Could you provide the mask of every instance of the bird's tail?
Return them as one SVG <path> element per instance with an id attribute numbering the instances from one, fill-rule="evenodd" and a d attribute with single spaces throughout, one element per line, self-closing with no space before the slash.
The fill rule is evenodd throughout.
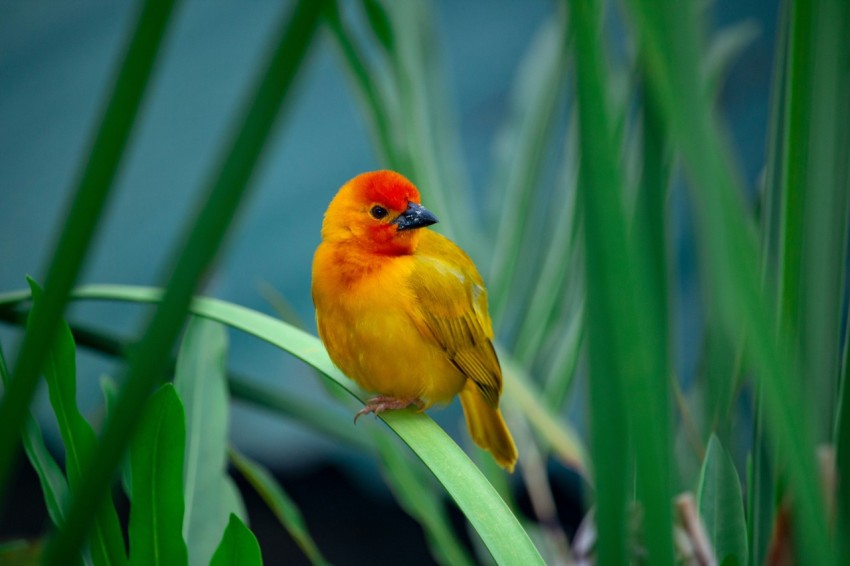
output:
<path id="1" fill-rule="evenodd" d="M 460 394 L 460 398 L 469 431 L 474 441 L 481 447 L 489 451 L 500 466 L 512 473 L 517 459 L 517 450 L 512 437 L 503 419 L 499 408 L 489 405 L 474 382 L 470 378 Z"/>

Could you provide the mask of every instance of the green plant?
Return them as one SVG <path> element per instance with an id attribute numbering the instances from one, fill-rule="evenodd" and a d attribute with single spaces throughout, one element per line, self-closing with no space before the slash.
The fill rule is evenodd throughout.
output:
<path id="1" fill-rule="evenodd" d="M 203 461 L 213 463 L 207 478 L 184 469 L 185 517 L 196 512 L 187 495 L 206 481 L 222 496 L 214 528 L 206 520 L 175 534 L 176 508 L 159 537 L 148 529 L 165 499 L 181 501 L 179 490 L 137 495 L 135 489 L 174 482 L 177 470 L 144 466 L 166 448 L 198 455 L 207 438 L 189 420 L 181 441 L 181 414 L 194 400 L 220 417 L 228 404 L 224 391 L 186 388 L 190 351 L 222 351 L 220 330 L 205 323 L 190 323 L 173 386 L 160 386 L 146 404 L 136 403 L 169 375 L 169 353 L 188 313 L 249 333 L 298 357 L 322 374 L 334 401 L 319 405 L 296 396 L 284 397 L 247 378 L 228 375 L 230 394 L 376 455 L 400 503 L 422 526 L 436 559 L 453 564 L 475 560 L 451 527 L 443 495 L 449 493 L 498 563 L 554 561 L 570 551 L 554 516 L 544 463 L 552 456 L 583 475 L 595 523 L 597 559 L 602 563 L 676 562 L 674 497 L 678 488 L 697 490 L 704 529 L 717 560 L 763 564 L 770 545 L 789 545 L 789 538 L 770 540 L 777 514 L 793 516 L 793 550 L 801 563 L 850 562 L 850 546 L 838 534 L 850 528 L 850 433 L 845 282 L 850 178 L 850 75 L 845 46 L 850 42 L 850 4 L 826 0 L 782 2 L 763 185 L 758 206 L 747 207 L 714 104 L 724 68 L 754 33 L 746 24 L 704 35 L 697 5 L 669 0 L 627 0 L 620 12 L 597 0 L 558 1 L 521 63 L 487 195 L 472 193 L 435 43 L 437 39 L 430 3 L 365 0 L 356 4 L 300 2 L 268 56 L 269 64 L 210 177 L 201 213 L 175 257 L 172 277 L 164 290 L 103 285 L 71 289 L 93 233 L 74 226 L 95 225 L 112 176 L 83 174 L 79 194 L 47 276 L 0 407 L 0 478 L 4 482 L 19 435 L 39 477 L 52 522 L 60 529 L 45 549 L 48 562 L 80 551 L 95 564 L 126 561 L 107 481 L 129 450 L 131 495 L 130 547 L 162 548 L 177 560 L 226 562 L 229 551 L 257 557 L 256 542 L 239 517 L 239 498 L 223 472 L 225 446 L 221 440 Z M 383 163 L 413 179 L 449 234 L 485 269 L 505 374 L 505 413 L 520 442 L 520 469 L 539 523 L 517 515 L 504 476 L 481 458 L 478 468 L 428 416 L 399 411 L 380 417 L 411 450 L 380 429 L 355 435 L 337 408 L 363 395 L 333 367 L 316 339 L 292 325 L 216 299 L 191 298 L 217 251 L 320 18 L 334 41 Z M 60 320 L 68 298 L 157 304 L 149 329 L 134 348 L 96 328 L 75 328 L 77 342 L 128 360 L 128 378 L 108 395 L 109 417 L 99 443 L 69 396 L 70 378 L 58 379 L 53 370 L 73 371 L 73 341 Z M 694 210 L 706 325 L 702 369 L 692 390 L 683 392 L 673 371 L 673 301 L 669 196 L 679 170 Z M 111 105 L 138 104 L 171 6 L 149 1 L 136 37 L 154 37 L 149 43 L 131 42 Z M 324 561 L 293 504 L 262 468 L 232 450 L 229 458 L 266 500 L 312 562 Z M 40 368 L 47 379 L 68 457 L 64 474 L 44 448 L 37 425 L 25 417 Z M 588 380 L 589 456 L 565 414 L 577 378 Z M 834 530 L 822 495 L 815 446 L 831 445 L 838 479 Z M 752 395 L 754 431 L 751 447 L 735 441 L 742 395 Z M 21 324 L 28 291 L 0 295 L 1 317 Z M 84 171 L 115 172 L 120 156 L 95 144 Z M 627 54 L 615 58 L 609 27 L 612 17 L 625 26 Z M 116 127 L 114 111 L 106 110 L 100 136 L 127 137 L 132 120 Z M 675 438 L 688 433 L 696 450 L 678 451 Z M 218 353 L 215 363 L 223 384 L 226 366 Z M 141 79 L 127 87 L 125 74 Z M 687 471 L 696 460 L 700 475 Z"/>

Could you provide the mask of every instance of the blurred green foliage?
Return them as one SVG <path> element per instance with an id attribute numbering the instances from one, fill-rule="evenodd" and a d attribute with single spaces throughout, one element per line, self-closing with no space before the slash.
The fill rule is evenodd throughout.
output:
<path id="1" fill-rule="evenodd" d="M 850 563 L 850 544 L 834 534 L 850 530 L 850 433 L 846 317 L 846 263 L 850 164 L 850 4 L 827 0 L 785 0 L 780 10 L 765 169 L 757 207 L 748 207 L 715 104 L 724 69 L 753 36 L 752 26 L 738 25 L 707 35 L 702 26 L 705 6 L 672 0 L 560 1 L 536 36 L 520 66 L 494 160 L 486 207 L 475 207 L 437 44 L 430 2 L 299 2 L 284 18 L 258 79 L 199 196 L 199 216 L 186 223 L 185 239 L 174 247 L 172 274 L 162 291 L 112 285 L 71 290 L 104 204 L 171 13 L 172 2 L 145 2 L 89 155 L 42 293 L 33 288 L 30 322 L 10 376 L 0 355 L 4 386 L 0 435 L 0 479 L 4 488 L 20 439 L 37 474 L 55 530 L 44 553 L 48 564 L 76 554 L 92 564 L 152 563 L 228 563 L 234 555 L 259 562 L 259 545 L 245 522 L 240 496 L 226 474 L 228 393 L 362 449 L 377 456 L 402 507 L 421 524 L 437 561 L 455 564 L 476 561 L 448 520 L 446 493 L 464 513 L 492 559 L 503 564 L 567 561 L 566 535 L 553 517 L 545 463 L 552 457 L 584 478 L 596 555 L 600 563 L 670 563 L 687 558 L 675 534 L 674 496 L 679 489 L 698 491 L 703 524 L 717 559 L 762 564 L 770 548 L 791 544 L 799 563 Z M 383 163 L 413 179 L 447 231 L 486 272 L 505 376 L 504 411 L 520 442 L 520 475 L 530 495 L 533 517 L 520 517 L 503 473 L 471 446 L 473 461 L 426 415 L 399 412 L 380 416 L 410 450 L 383 429 L 355 435 L 337 407 L 363 395 L 333 367 L 317 340 L 289 324 L 223 301 L 191 297 L 212 264 L 319 24 L 329 30 Z M 99 329 L 77 329 L 78 342 L 128 360 L 127 377 L 112 401 L 100 440 L 75 405 L 74 339 L 61 317 L 68 299 L 158 303 L 147 331 L 132 348 Z M 673 180 L 681 178 L 694 212 L 705 324 L 702 370 L 688 391 L 673 374 L 675 301 L 669 203 Z M 169 374 L 171 349 L 190 312 L 269 342 L 308 363 L 328 380 L 329 404 L 283 396 L 247 378 L 227 374 L 225 331 L 213 322 L 190 322 L 177 363 L 174 386 L 155 387 Z M 314 564 L 326 562 L 294 504 L 263 467 L 230 450 L 230 457 Z M 45 376 L 66 452 L 64 472 L 45 448 L 38 426 L 27 414 L 39 373 Z M 129 556 L 110 496 L 110 478 L 130 450 Z M 589 452 L 566 414 L 578 378 L 588 380 Z M 29 291 L 0 295 L 0 317 L 20 324 Z M 794 539 L 770 539 L 779 512 L 793 516 Z M 752 419 L 753 441 L 743 444 L 735 431 L 742 419 Z M 637 543 L 633 539 L 635 509 L 641 509 Z M 837 482 L 822 484 L 823 472 L 836 472 Z"/>

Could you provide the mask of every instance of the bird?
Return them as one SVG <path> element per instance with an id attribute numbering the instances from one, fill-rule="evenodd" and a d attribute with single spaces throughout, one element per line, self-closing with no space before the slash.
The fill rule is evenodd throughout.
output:
<path id="1" fill-rule="evenodd" d="M 343 184 L 331 201 L 322 221 L 321 240 L 313 257 L 311 290 L 319 336 L 335 366 L 361 387 L 374 395 L 353 418 L 412 407 L 421 412 L 436 404 L 447 404 L 459 395 L 469 433 L 476 444 L 490 452 L 497 464 L 512 473 L 519 453 L 499 408 L 503 380 L 501 368 L 493 343 L 494 337 L 484 282 L 471 258 L 455 243 L 428 227 L 438 222 L 436 216 L 421 204 L 420 193 L 414 184 L 397 171 L 383 170 L 362 173 Z"/>

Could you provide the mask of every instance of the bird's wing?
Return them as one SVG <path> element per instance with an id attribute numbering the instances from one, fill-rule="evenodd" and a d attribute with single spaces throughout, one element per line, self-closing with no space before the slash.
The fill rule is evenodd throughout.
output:
<path id="1" fill-rule="evenodd" d="M 423 238 L 423 244 L 416 256 L 416 260 L 410 279 L 410 285 L 417 300 L 417 326 L 425 338 L 434 340 L 445 352 L 454 365 L 476 384 L 489 404 L 496 407 L 501 392 L 502 380 L 500 365 L 491 341 L 493 335 L 491 321 L 488 313 L 486 291 L 480 276 L 469 258 L 450 241 L 433 233 L 428 233 L 440 239 Z"/>

